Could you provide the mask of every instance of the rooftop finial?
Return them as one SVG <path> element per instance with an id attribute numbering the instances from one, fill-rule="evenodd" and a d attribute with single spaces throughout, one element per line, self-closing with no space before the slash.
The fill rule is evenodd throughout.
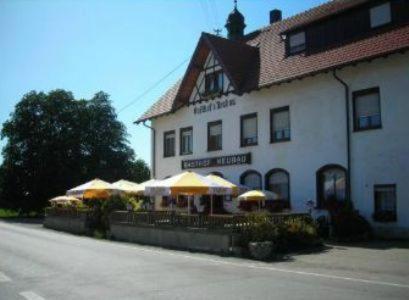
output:
<path id="1" fill-rule="evenodd" d="M 236 40 L 242 38 L 244 34 L 244 29 L 246 26 L 244 16 L 238 11 L 237 6 L 237 0 L 234 0 L 234 7 L 233 11 L 229 14 L 225 27 L 227 28 L 228 32 L 228 38 L 234 40 Z"/>

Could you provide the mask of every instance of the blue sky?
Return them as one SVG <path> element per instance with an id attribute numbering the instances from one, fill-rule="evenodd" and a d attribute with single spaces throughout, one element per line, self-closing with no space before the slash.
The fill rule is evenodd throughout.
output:
<path id="1" fill-rule="evenodd" d="M 75 97 L 89 99 L 97 92 L 102 90 L 110 94 L 113 105 L 119 111 L 126 106 L 178 65 L 191 56 L 202 31 L 212 32 L 216 28 L 224 28 L 226 17 L 233 7 L 233 0 L 87 0 L 36 0 L 0 0 L 0 124 L 7 120 L 15 105 L 25 93 L 31 90 L 47 92 L 54 89 L 61 88 L 72 91 Z M 127 127 L 130 143 L 139 158 L 150 161 L 149 131 L 142 126 L 137 126 L 132 123 L 174 82 L 184 74 L 187 63 L 149 93 L 124 110 L 119 113 L 118 117 Z M 282 9 L 284 18 L 325 2 L 324 0 L 238 0 L 239 10 L 245 15 L 247 24 L 246 33 L 269 24 L 269 10 L 276 8 Z M 0 148 L 6 143 L 2 140 Z"/>

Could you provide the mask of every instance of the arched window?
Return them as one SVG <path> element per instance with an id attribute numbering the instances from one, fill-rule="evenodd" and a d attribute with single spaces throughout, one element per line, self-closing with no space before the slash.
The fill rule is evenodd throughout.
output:
<path id="1" fill-rule="evenodd" d="M 346 169 L 339 165 L 327 165 L 317 170 L 317 207 L 323 208 L 328 201 L 346 201 L 346 184 L 347 186 L 346 177 Z"/>
<path id="2" fill-rule="evenodd" d="M 252 170 L 249 170 L 245 172 L 240 176 L 240 183 L 250 188 L 251 189 L 260 190 L 262 189 L 262 185 L 261 174 L 256 171 Z"/>
<path id="3" fill-rule="evenodd" d="M 286 170 L 282 169 L 273 169 L 268 172 L 265 177 L 265 184 L 266 190 L 272 191 L 273 192 L 279 196 L 279 200 L 286 201 L 289 205 L 290 197 L 290 188 L 289 184 L 290 184 L 289 174 Z"/>
<path id="4" fill-rule="evenodd" d="M 213 171 L 215 172 L 210 172 L 209 175 L 214 175 L 218 176 L 222 178 L 224 178 L 223 174 L 221 172 Z"/>

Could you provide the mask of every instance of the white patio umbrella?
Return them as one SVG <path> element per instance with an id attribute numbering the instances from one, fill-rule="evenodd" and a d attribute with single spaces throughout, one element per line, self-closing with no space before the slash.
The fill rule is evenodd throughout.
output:
<path id="1" fill-rule="evenodd" d="M 95 179 L 90 181 L 67 191 L 67 195 L 74 196 L 78 198 L 87 199 L 107 199 L 111 196 L 118 193 L 120 191 L 111 184 L 105 181 L 99 179 Z"/>
<path id="2" fill-rule="evenodd" d="M 141 194 L 140 193 L 140 185 L 134 182 L 133 182 L 126 180 L 120 180 L 115 182 L 111 185 L 126 194 L 135 195 Z"/>

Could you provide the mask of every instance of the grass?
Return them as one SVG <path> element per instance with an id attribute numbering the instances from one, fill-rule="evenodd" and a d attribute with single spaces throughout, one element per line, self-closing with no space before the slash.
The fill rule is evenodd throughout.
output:
<path id="1" fill-rule="evenodd" d="M 7 209 L 1 209 L 0 207 L 0 218 L 13 218 L 18 216 L 18 212 L 13 210 Z"/>

